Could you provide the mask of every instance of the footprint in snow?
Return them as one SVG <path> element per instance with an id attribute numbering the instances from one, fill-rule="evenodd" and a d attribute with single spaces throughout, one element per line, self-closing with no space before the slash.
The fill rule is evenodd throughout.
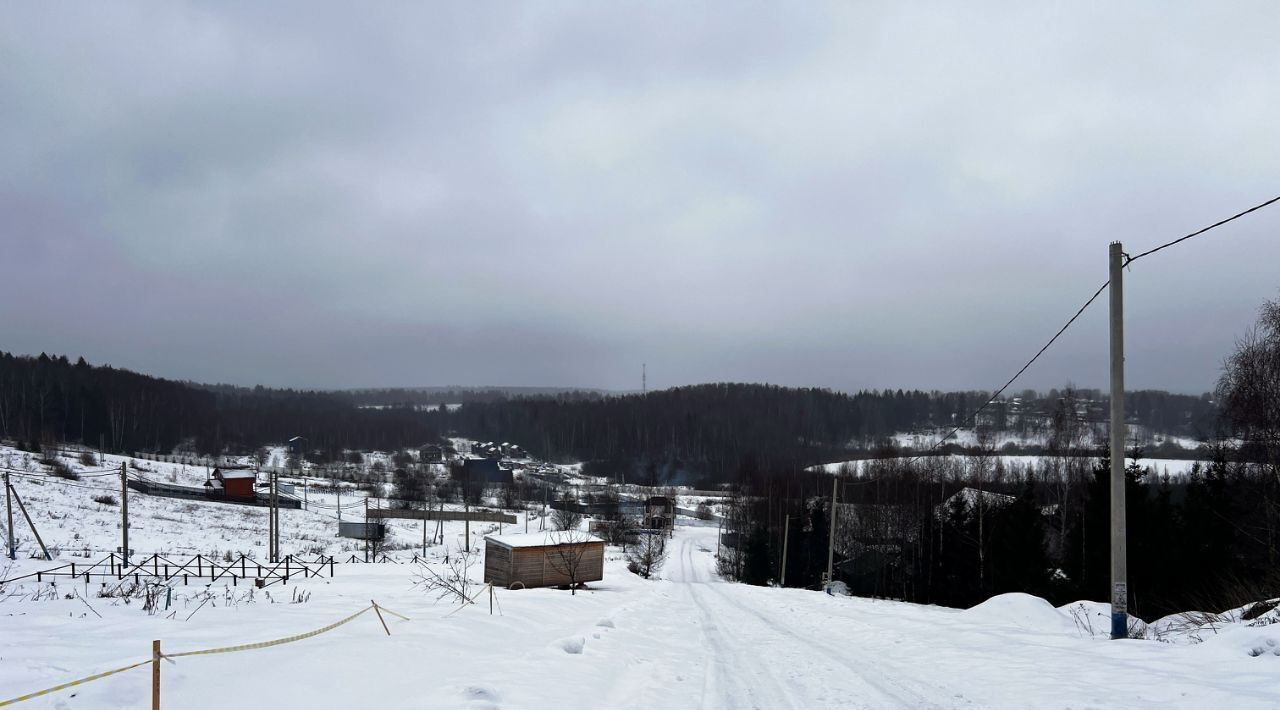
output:
<path id="1" fill-rule="evenodd" d="M 463 690 L 463 694 L 477 710 L 498 710 L 501 697 L 494 688 L 486 686 L 468 686 Z"/>
<path id="2" fill-rule="evenodd" d="M 585 646 L 585 639 L 582 637 L 570 637 L 556 642 L 553 646 L 569 654 L 578 655 L 582 654 Z"/>

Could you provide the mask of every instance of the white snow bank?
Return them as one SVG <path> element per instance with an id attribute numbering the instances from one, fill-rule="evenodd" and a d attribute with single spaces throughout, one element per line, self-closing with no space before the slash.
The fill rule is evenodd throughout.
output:
<path id="1" fill-rule="evenodd" d="M 1008 593 L 995 596 L 961 613 L 969 620 L 1017 627 L 1054 633 L 1074 631 L 1075 625 L 1071 618 L 1054 607 L 1045 599 L 1024 593 Z"/>
<path id="2" fill-rule="evenodd" d="M 1258 627 L 1237 625 L 1222 629 L 1219 633 L 1204 640 L 1203 647 L 1216 649 L 1232 654 L 1257 658 L 1262 662 L 1280 664 L 1280 625 L 1272 625 Z M 1280 669 L 1280 665 L 1270 667 Z"/>

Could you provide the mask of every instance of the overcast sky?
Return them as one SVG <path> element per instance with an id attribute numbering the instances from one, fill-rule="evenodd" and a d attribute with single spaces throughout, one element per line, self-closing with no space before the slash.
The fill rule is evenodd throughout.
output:
<path id="1" fill-rule="evenodd" d="M 318 3 L 4 3 L 0 28 L 0 351 L 63 353 L 158 375 L 202 381 L 306 387 L 484 384 L 639 388 L 643 362 L 652 388 L 707 381 L 755 381 L 840 388 L 994 388 L 1015 371 L 1105 279 L 1109 240 L 1136 254 L 1280 193 L 1280 3 L 773 3 L 694 2 L 346 4 L 323 10 Z M 1280 297 L 1280 205 L 1134 264 L 1126 279 L 1129 387 L 1203 392 L 1264 299 Z M 1020 382 L 1019 387 L 1107 386 L 1105 297 Z"/>

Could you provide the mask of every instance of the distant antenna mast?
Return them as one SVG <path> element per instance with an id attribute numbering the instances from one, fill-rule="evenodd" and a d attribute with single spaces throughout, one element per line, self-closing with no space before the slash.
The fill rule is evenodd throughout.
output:
<path id="1" fill-rule="evenodd" d="M 647 364 L 642 363 L 642 394 L 647 394 Z"/>

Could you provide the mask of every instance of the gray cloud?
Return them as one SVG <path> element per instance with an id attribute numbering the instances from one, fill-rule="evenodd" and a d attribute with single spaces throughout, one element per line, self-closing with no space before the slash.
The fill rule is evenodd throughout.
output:
<path id="1" fill-rule="evenodd" d="M 2 349 L 63 352 L 177 378 L 314 387 L 470 383 L 635 387 L 644 361 L 656 386 L 729 379 L 840 387 L 992 388 L 1018 367 L 1105 278 L 1105 245 L 1116 238 L 1136 253 L 1276 194 L 1280 8 L 1269 2 L 1206 5 L 1148 3 L 1047 6 L 874 3 L 760 7 L 713 3 L 540 4 L 526 7 L 285 5 L 148 3 L 77 6 L 8 5 L 0 31 L 0 217 Z M 1195 391 L 1211 387 L 1221 360 L 1263 299 L 1277 297 L 1280 212 L 1266 212 L 1134 265 L 1129 277 L 1129 385 Z M 1026 386 L 1106 383 L 1105 311 L 1096 307 L 1027 375 Z"/>

